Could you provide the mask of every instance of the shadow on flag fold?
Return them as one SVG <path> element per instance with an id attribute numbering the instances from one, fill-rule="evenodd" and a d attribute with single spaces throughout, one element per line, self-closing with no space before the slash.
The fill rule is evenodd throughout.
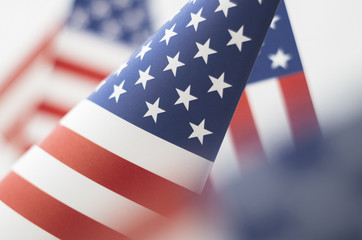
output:
<path id="1" fill-rule="evenodd" d="M 0 235 L 2 239 L 114 239 L 137 238 L 145 232 L 151 222 L 162 222 L 168 219 L 186 202 L 201 193 L 231 119 L 280 0 L 261 1 L 253 0 L 199 0 L 189 2 L 179 13 L 152 36 L 133 54 L 131 58 L 99 85 L 93 94 L 79 104 L 61 120 L 56 129 L 41 143 L 26 152 L 0 184 L 0 207 L 1 217 L 6 224 L 1 225 Z"/>

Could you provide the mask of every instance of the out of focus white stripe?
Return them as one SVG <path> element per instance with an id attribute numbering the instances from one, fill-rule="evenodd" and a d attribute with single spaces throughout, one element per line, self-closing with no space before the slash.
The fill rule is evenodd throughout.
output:
<path id="1" fill-rule="evenodd" d="M 84 76 L 68 71 L 56 68 L 55 68 L 50 80 L 51 80 L 46 90 L 45 95 L 46 101 L 55 105 L 53 106 L 61 106 L 65 109 L 69 109 L 71 108 L 83 99 L 84 99 L 93 92 L 97 85 L 95 81 L 89 77 Z"/>
<path id="2" fill-rule="evenodd" d="M 37 111 L 39 112 L 34 112 L 34 115 L 30 118 L 25 126 L 23 131 L 22 134 L 23 139 L 28 143 L 32 143 L 31 144 L 39 142 L 47 136 L 55 128 L 59 121 L 60 117 L 54 116 L 53 114 L 44 112 L 42 111 Z"/>
<path id="3" fill-rule="evenodd" d="M 13 170 L 15 172 L 34 185 L 48 194 L 72 208 L 89 217 L 123 234 L 130 236 L 130 232 L 136 224 L 148 219 L 158 219 L 163 220 L 164 217 L 130 200 L 115 193 L 80 174 L 62 163 L 37 146 L 36 146 L 32 148 L 14 165 Z"/>
<path id="4" fill-rule="evenodd" d="M 54 240 L 59 239 L 40 228 L 20 215 L 14 211 L 1 201 L 0 202 L 0 239 L 9 240 L 32 239 L 50 240 Z"/>
<path id="5" fill-rule="evenodd" d="M 262 144 L 263 148 L 268 159 L 273 159 L 277 157 L 280 151 L 284 148 L 293 147 L 293 142 L 292 135 L 288 119 L 279 84 L 277 79 L 270 79 L 268 80 L 248 85 L 246 89 L 250 106 L 253 114 L 254 119 Z"/>
<path id="6" fill-rule="evenodd" d="M 120 43 L 116 43 L 100 38 L 93 34 L 70 29 L 66 28 L 57 39 L 56 46 L 56 50 L 57 56 L 69 62 L 76 63 L 89 68 L 100 70 L 103 72 L 110 73 L 116 69 L 121 64 L 128 60 L 128 59 L 134 50 L 132 47 Z"/>
<path id="7" fill-rule="evenodd" d="M 24 111 L 24 109 L 28 109 L 33 107 L 41 100 L 42 96 L 39 92 L 43 90 L 45 81 L 49 75 L 52 68 L 48 61 L 44 57 L 46 56 L 39 56 L 23 73 L 16 82 L 12 85 L 10 89 L 1 96 L 0 109 L 0 131 L 6 131 L 16 120 Z"/>
<path id="8" fill-rule="evenodd" d="M 240 165 L 239 165 L 237 156 L 233 145 L 231 136 L 229 130 L 226 134 L 218 154 L 216 159 L 212 170 L 210 175 L 212 183 L 217 191 L 220 190 L 225 189 L 224 187 L 229 185 L 234 178 L 240 177 L 241 173 Z"/>
<path id="9" fill-rule="evenodd" d="M 197 193 L 200 193 L 207 179 L 213 163 L 197 155 L 164 140 L 137 127 L 88 100 L 84 100 L 61 120 L 61 124 L 98 145 L 119 156 L 145 169 Z"/>

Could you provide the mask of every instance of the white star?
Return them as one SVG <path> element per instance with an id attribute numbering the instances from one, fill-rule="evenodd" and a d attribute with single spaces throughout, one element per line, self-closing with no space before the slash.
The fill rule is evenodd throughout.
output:
<path id="1" fill-rule="evenodd" d="M 96 87 L 95 91 L 98 92 L 101 87 L 106 83 L 106 80 L 102 80 Z"/>
<path id="2" fill-rule="evenodd" d="M 181 103 L 184 104 L 185 107 L 188 112 L 189 108 L 189 102 L 195 100 L 199 99 L 198 98 L 190 94 L 191 86 L 190 84 L 187 89 L 184 91 L 177 89 L 176 90 L 179 96 L 179 98 L 175 103 L 174 105 L 181 104 Z"/>
<path id="3" fill-rule="evenodd" d="M 280 20 L 280 17 L 277 15 L 273 17 L 270 27 L 274 30 L 276 29 L 276 22 Z"/>
<path id="4" fill-rule="evenodd" d="M 124 64 L 121 64 L 117 70 L 116 70 L 114 74 L 116 74 L 118 77 L 119 75 L 122 71 L 122 70 L 128 66 L 128 64 L 126 63 L 122 63 Z"/>
<path id="5" fill-rule="evenodd" d="M 229 8 L 235 7 L 238 5 L 234 3 L 229 0 L 217 0 L 219 1 L 219 5 L 216 9 L 215 12 L 222 11 L 223 11 L 223 12 L 225 16 L 226 17 L 227 17 Z"/>
<path id="6" fill-rule="evenodd" d="M 152 104 L 146 101 L 146 104 L 148 108 L 148 110 L 144 116 L 143 117 L 153 116 L 152 117 L 155 123 L 157 122 L 157 118 L 158 114 L 163 113 L 166 111 L 160 108 L 159 107 L 159 102 L 160 98 L 159 98 Z"/>
<path id="7" fill-rule="evenodd" d="M 168 64 L 163 71 L 172 70 L 174 76 L 176 76 L 177 70 L 177 68 L 185 65 L 185 64 L 179 61 L 179 56 L 180 52 L 179 52 L 175 55 L 176 56 L 172 58 L 172 57 L 167 56 Z"/>
<path id="8" fill-rule="evenodd" d="M 145 89 L 146 87 L 147 81 L 154 79 L 154 77 L 149 74 L 151 66 L 149 66 L 144 72 L 140 70 L 139 71 L 139 76 L 140 76 L 136 83 L 134 84 L 136 85 L 142 83 L 143 88 Z"/>
<path id="9" fill-rule="evenodd" d="M 122 83 L 117 86 L 118 85 L 114 85 L 113 87 L 114 91 L 113 92 L 109 97 L 109 99 L 115 98 L 115 100 L 118 104 L 118 102 L 120 95 L 126 92 L 127 92 L 127 91 L 123 89 L 123 88 L 125 81 L 125 79 Z"/>
<path id="10" fill-rule="evenodd" d="M 258 0 L 259 4 L 261 5 L 262 4 L 262 0 Z"/>
<path id="11" fill-rule="evenodd" d="M 189 3 L 191 3 L 192 1 L 193 4 L 197 1 L 195 0 L 190 0 Z"/>
<path id="12" fill-rule="evenodd" d="M 201 21 L 202 22 L 206 20 L 205 18 L 201 17 L 201 15 L 203 8 L 201 8 L 198 12 L 197 14 L 191 13 L 191 20 L 186 27 L 193 26 L 195 30 L 196 31 L 197 31 L 198 25 Z"/>
<path id="13" fill-rule="evenodd" d="M 140 51 L 136 57 L 136 58 L 140 57 L 141 61 L 142 60 L 145 54 L 153 48 L 151 48 L 149 47 L 152 42 L 152 39 L 149 43 L 142 47 L 141 51 Z"/>
<path id="14" fill-rule="evenodd" d="M 220 97 L 223 98 L 223 92 L 225 88 L 229 88 L 233 86 L 229 84 L 224 82 L 224 74 L 223 72 L 219 78 L 217 78 L 210 76 L 209 77 L 213 85 L 212 86 L 208 91 L 209 92 L 217 91 Z"/>
<path id="15" fill-rule="evenodd" d="M 218 52 L 214 50 L 209 47 L 210 43 L 210 37 L 205 43 L 204 45 L 200 44 L 201 43 L 196 43 L 197 46 L 199 50 L 195 56 L 193 57 L 195 58 L 202 57 L 206 64 L 207 64 L 208 58 L 209 55 L 217 53 Z"/>
<path id="16" fill-rule="evenodd" d="M 271 54 L 268 56 L 269 58 L 272 62 L 271 68 L 274 69 L 278 68 L 279 67 L 283 67 L 281 68 L 287 69 L 288 65 L 288 60 L 289 62 L 292 58 L 293 57 L 289 54 L 285 54 L 282 49 L 278 49 L 277 53 L 275 54 Z"/>
<path id="17" fill-rule="evenodd" d="M 161 40 L 160 41 L 160 42 L 165 41 L 166 43 L 166 45 L 168 45 L 170 38 L 177 35 L 177 33 L 173 31 L 176 25 L 177 24 L 174 24 L 171 29 L 167 29 L 165 30 L 165 34 Z"/>
<path id="18" fill-rule="evenodd" d="M 192 134 L 188 137 L 188 139 L 195 138 L 197 137 L 201 144 L 203 144 L 203 139 L 205 135 L 207 135 L 214 134 L 210 131 L 206 130 L 204 126 L 205 126 L 205 119 L 203 119 L 201 123 L 198 125 L 196 125 L 190 122 L 189 123 L 193 130 Z"/>
<path id="19" fill-rule="evenodd" d="M 236 45 L 241 53 L 242 49 L 242 45 L 243 43 L 251 40 L 251 39 L 243 35 L 244 27 L 245 26 L 241 26 L 241 27 L 237 32 L 231 31 L 233 30 L 228 29 L 230 36 L 231 34 L 231 39 L 227 44 L 227 46 L 234 45 Z"/>

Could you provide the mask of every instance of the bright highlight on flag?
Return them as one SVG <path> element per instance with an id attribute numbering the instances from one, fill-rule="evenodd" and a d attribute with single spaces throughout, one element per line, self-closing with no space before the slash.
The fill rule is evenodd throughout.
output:
<path id="1" fill-rule="evenodd" d="M 88 99 L 84 100 L 62 119 L 57 128 L 40 144 L 30 149 L 15 166 L 12 171 L 0 184 L 1 215 L 14 224 L 11 228 L 0 231 L 2 238 L 10 238 L 22 228 L 24 237 L 34 239 L 111 239 L 137 238 L 141 226 L 145 226 L 150 221 L 162 221 L 169 217 L 189 199 L 200 193 L 205 183 L 260 48 L 280 0 L 273 0 L 260 3 L 256 0 L 237 0 L 231 1 L 199 0 L 189 2 L 179 13 L 141 46 L 122 67 L 109 76 Z M 172 31 L 172 37 L 165 38 L 166 30 Z"/>

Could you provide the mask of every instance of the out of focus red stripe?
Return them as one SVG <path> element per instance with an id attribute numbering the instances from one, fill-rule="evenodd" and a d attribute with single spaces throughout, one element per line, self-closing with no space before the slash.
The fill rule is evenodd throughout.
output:
<path id="1" fill-rule="evenodd" d="M 97 145 L 85 138 L 62 126 L 58 126 L 40 145 L 41 148 L 57 159 L 78 172 L 101 185 L 141 205 L 165 216 L 170 216 L 174 211 L 178 209 L 188 200 L 193 198 L 195 194 L 188 190 L 170 181 L 148 171 L 120 157 Z"/>
<path id="2" fill-rule="evenodd" d="M 248 161 L 250 156 L 254 159 L 262 160 L 262 161 L 266 160 L 262 145 L 252 114 L 248 99 L 247 98 L 247 93 L 244 91 L 237 108 L 235 112 L 232 120 L 230 124 L 231 135 L 238 157 L 242 164 Z"/>
<path id="3" fill-rule="evenodd" d="M 40 103 L 33 109 L 28 109 L 28 112 L 24 113 L 24 115 L 18 119 L 13 124 L 4 134 L 5 139 L 10 143 L 17 146 L 18 149 L 24 152 L 30 148 L 34 143 L 28 141 L 27 137 L 21 134 L 24 134 L 24 130 L 30 119 L 34 117 L 37 113 L 41 112 L 45 112 L 47 114 L 55 116 L 60 118 L 64 116 L 70 109 L 64 109 L 58 106 L 55 106 L 50 103 L 44 101 Z"/>
<path id="4" fill-rule="evenodd" d="M 46 113 L 54 115 L 59 117 L 60 118 L 64 116 L 70 109 L 66 109 L 59 106 L 55 106 L 54 104 L 44 101 L 38 105 L 37 110 L 38 111 L 46 112 Z"/>
<path id="5" fill-rule="evenodd" d="M 318 122 L 313 104 L 311 98 L 306 79 L 304 73 L 298 73 L 290 76 L 280 78 L 280 84 L 287 111 L 288 116 L 292 132 L 296 147 L 304 145 L 302 143 L 312 137 L 317 137 L 321 136 L 321 131 Z"/>
<path id="6" fill-rule="evenodd" d="M 101 239 L 114 240 L 127 239 L 126 237 L 115 231 L 97 222 L 69 207 L 42 191 L 12 171 L 7 177 L 0 182 L 0 200 L 22 216 L 56 237 L 68 240 L 77 240 L 81 239 L 96 240 Z"/>
<path id="7" fill-rule="evenodd" d="M 54 59 L 54 65 L 55 69 L 58 69 L 72 72 L 86 77 L 93 81 L 98 83 L 109 75 L 109 73 L 102 72 L 96 71 L 90 67 L 82 66 L 78 64 L 66 60 L 58 57 L 59 58 Z"/>

